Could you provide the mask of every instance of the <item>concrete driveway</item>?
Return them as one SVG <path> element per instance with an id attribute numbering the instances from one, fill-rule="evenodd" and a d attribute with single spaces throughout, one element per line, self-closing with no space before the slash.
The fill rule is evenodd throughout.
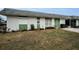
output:
<path id="1" fill-rule="evenodd" d="M 65 30 L 75 32 L 79 33 L 79 28 L 63 28 L 63 30 Z"/>

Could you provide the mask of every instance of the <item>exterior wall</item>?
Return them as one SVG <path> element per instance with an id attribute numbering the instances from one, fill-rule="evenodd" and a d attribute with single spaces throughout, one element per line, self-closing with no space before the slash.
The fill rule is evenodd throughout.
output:
<path id="1" fill-rule="evenodd" d="M 45 19 L 45 27 L 52 27 L 52 19 Z"/>
<path id="2" fill-rule="evenodd" d="M 32 29 L 31 28 L 31 26 L 30 28 L 31 24 L 33 24 L 36 30 L 37 28 L 37 18 L 30 17 L 28 18 L 27 18 L 28 30 Z"/>
<path id="3" fill-rule="evenodd" d="M 76 26 L 79 26 L 79 20 L 76 20 Z"/>
<path id="4" fill-rule="evenodd" d="M 8 16 L 7 19 L 7 28 L 10 28 L 10 31 L 15 30 L 19 30 L 19 24 L 27 24 L 27 30 L 30 30 L 31 29 L 30 25 L 33 24 L 34 24 L 36 30 L 37 26 L 37 22 L 36 18 L 28 17 L 14 17 Z"/>
<path id="5" fill-rule="evenodd" d="M 61 24 L 65 24 L 65 19 L 56 19 L 56 17 L 53 21 L 53 26 L 57 29 L 61 27 Z"/>
<path id="6" fill-rule="evenodd" d="M 17 23 L 22 24 L 28 24 L 27 19 L 29 18 L 23 17 L 17 17 L 17 19 L 19 22 Z"/>
<path id="7" fill-rule="evenodd" d="M 31 28 L 31 24 L 33 24 L 36 30 L 37 28 L 37 18 L 33 17 L 20 17 L 8 16 L 7 19 L 7 28 L 11 30 L 8 31 L 10 31 L 14 30 L 15 31 L 19 30 L 19 24 L 27 24 L 27 30 L 30 30 Z M 44 28 L 45 30 L 45 18 L 40 18 L 40 28 Z"/>
<path id="8" fill-rule="evenodd" d="M 65 24 L 65 19 L 60 19 L 60 24 Z"/>
<path id="9" fill-rule="evenodd" d="M 55 27 L 55 21 L 56 20 L 52 19 L 52 27 Z"/>
<path id="10" fill-rule="evenodd" d="M 16 30 L 14 31 L 19 30 L 19 24 L 27 24 L 27 30 L 30 30 L 31 28 L 31 24 L 34 24 L 35 29 L 37 29 L 37 18 L 35 17 L 20 17 L 8 16 L 7 19 L 7 28 L 9 28 L 11 30 L 9 31 Z M 44 28 L 44 30 L 46 26 L 46 22 L 45 18 L 40 18 L 40 28 Z M 47 27 L 55 27 L 55 21 L 52 17 L 50 26 Z M 60 19 L 60 24 L 65 24 L 65 20 L 64 19 Z M 50 20 L 51 19 L 47 20 L 50 21 Z"/>
<path id="11" fill-rule="evenodd" d="M 55 19 L 53 17 L 52 22 L 52 27 L 55 27 Z M 60 19 L 60 24 L 65 24 L 65 19 Z"/>
<path id="12" fill-rule="evenodd" d="M 40 28 L 44 28 L 45 30 L 45 18 L 40 18 Z"/>
<path id="13" fill-rule="evenodd" d="M 51 26 L 46 26 L 49 27 L 55 27 L 55 19 L 53 17 L 52 19 L 51 23 L 52 21 Z M 65 19 L 60 19 L 60 23 L 59 21 L 60 24 L 65 24 Z"/>
<path id="14" fill-rule="evenodd" d="M 7 27 L 9 30 L 10 31 L 15 30 L 19 30 L 19 26 L 18 28 L 19 24 L 19 21 L 17 17 L 13 17 L 9 16 L 7 18 Z"/>

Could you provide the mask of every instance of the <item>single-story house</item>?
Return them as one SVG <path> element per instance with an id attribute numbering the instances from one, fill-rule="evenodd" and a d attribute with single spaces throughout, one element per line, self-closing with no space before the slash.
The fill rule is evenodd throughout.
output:
<path id="1" fill-rule="evenodd" d="M 0 10 L 0 14 L 3 15 L 7 16 L 7 22 L 6 26 L 8 31 L 12 31 L 25 30 L 31 30 L 34 26 L 34 29 L 39 29 L 40 28 L 41 29 L 52 28 L 56 28 L 71 27 L 75 27 L 73 28 L 78 27 L 79 27 L 79 16 L 68 16 L 56 14 L 51 14 L 38 12 L 28 11 L 14 9 L 6 8 L 4 8 L 1 12 Z"/>

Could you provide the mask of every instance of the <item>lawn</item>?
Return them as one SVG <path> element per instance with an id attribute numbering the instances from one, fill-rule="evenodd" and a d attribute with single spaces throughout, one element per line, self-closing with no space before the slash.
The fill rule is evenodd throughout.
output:
<path id="1" fill-rule="evenodd" d="M 31 31 L 17 32 L 8 33 L 4 34 L 0 34 L 0 50 L 65 50 L 63 49 L 68 50 L 72 50 L 70 49 L 74 50 L 78 50 L 79 48 L 79 33 L 77 33 L 66 31 L 59 29 L 60 30 L 52 29 L 50 30 L 41 30 Z"/>

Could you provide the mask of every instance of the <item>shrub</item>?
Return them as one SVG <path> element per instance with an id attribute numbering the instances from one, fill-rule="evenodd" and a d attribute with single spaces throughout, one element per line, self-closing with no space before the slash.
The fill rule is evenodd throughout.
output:
<path id="1" fill-rule="evenodd" d="M 35 29 L 34 24 L 31 24 L 31 30 L 34 30 Z"/>
<path id="2" fill-rule="evenodd" d="M 20 31 L 26 31 L 27 29 L 27 24 L 19 24 L 19 27 Z"/>

